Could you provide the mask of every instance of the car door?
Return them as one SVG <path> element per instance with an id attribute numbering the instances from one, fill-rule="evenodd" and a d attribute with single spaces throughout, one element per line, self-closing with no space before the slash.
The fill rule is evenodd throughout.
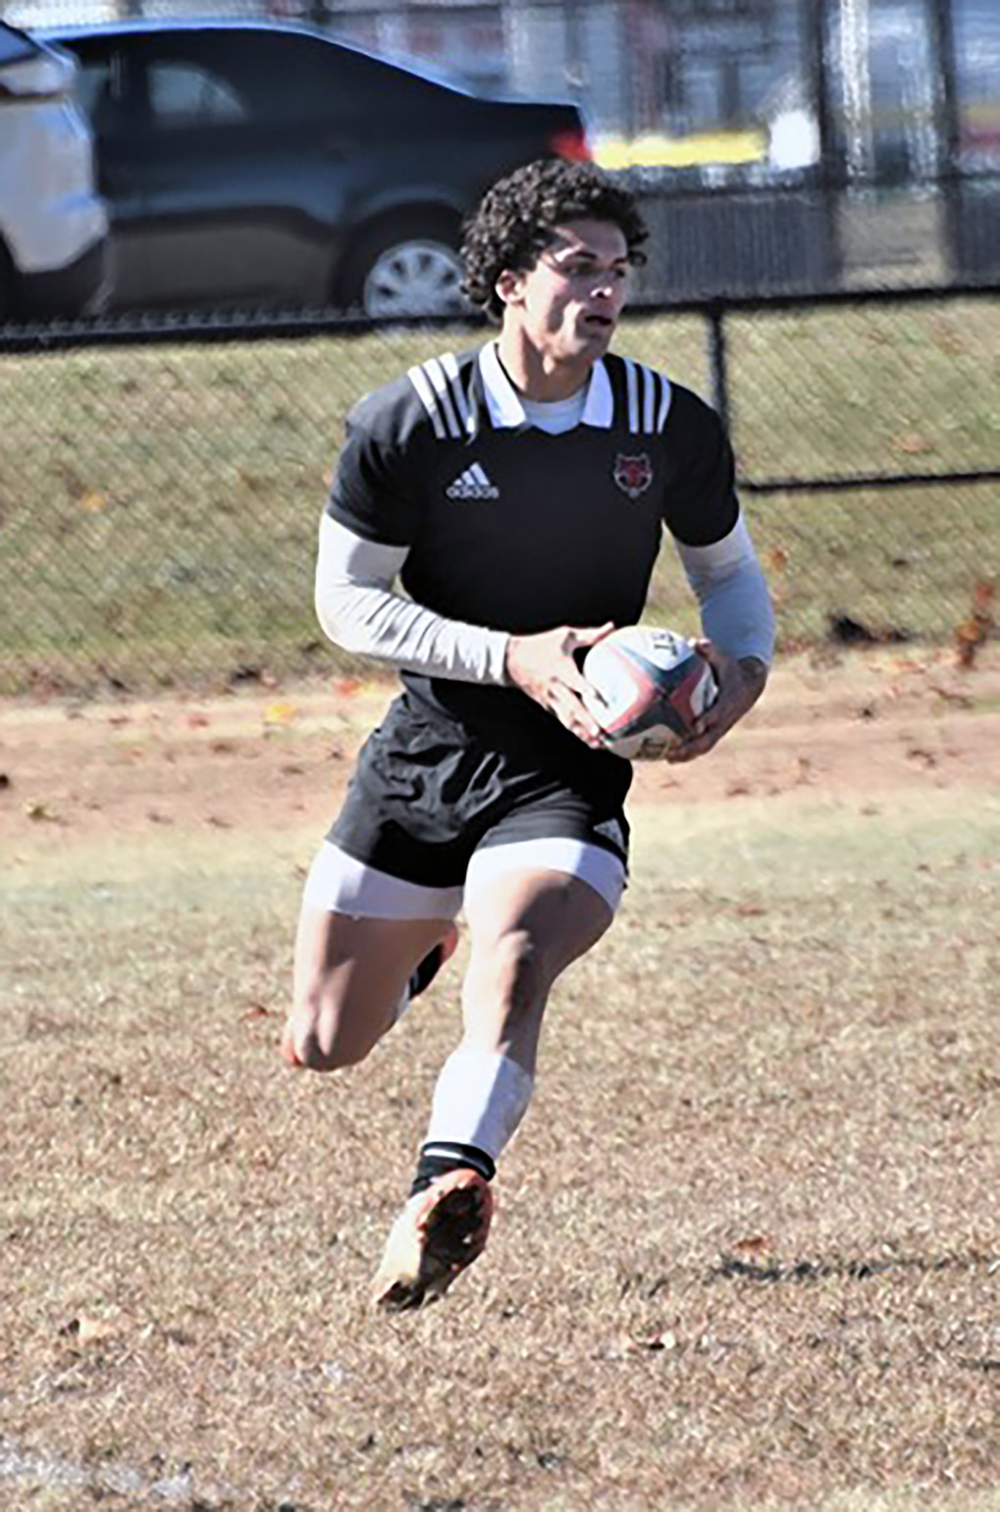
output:
<path id="1" fill-rule="evenodd" d="M 145 278 L 142 266 L 141 233 L 144 215 L 143 166 L 136 127 L 140 105 L 129 70 L 127 54 L 115 36 L 111 34 L 59 39 L 61 45 L 74 53 L 79 64 L 73 88 L 75 101 L 89 122 L 94 142 L 98 187 L 107 203 L 111 230 L 112 306 L 117 307 L 143 289 Z"/>
<path id="2" fill-rule="evenodd" d="M 136 39 L 129 59 L 146 104 L 137 139 L 143 162 L 143 253 L 147 303 L 154 305 L 299 304 L 315 302 L 325 295 L 325 272 L 329 257 L 325 230 L 313 215 L 316 172 L 329 172 L 331 165 L 318 159 L 319 125 L 283 107 L 296 85 L 267 34 L 207 28 L 153 34 Z"/>

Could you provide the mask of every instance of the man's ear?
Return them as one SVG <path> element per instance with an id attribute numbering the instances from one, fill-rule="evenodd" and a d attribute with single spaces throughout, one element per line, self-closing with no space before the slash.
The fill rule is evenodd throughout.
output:
<path id="1" fill-rule="evenodd" d="M 512 270 L 504 270 L 499 276 L 494 286 L 497 296 L 504 305 L 516 304 L 520 302 L 522 287 L 522 275 Z"/>

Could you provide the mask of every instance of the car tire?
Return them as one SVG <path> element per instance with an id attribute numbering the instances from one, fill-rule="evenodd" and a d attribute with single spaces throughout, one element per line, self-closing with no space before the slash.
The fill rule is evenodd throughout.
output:
<path id="1" fill-rule="evenodd" d="M 0 240 L 0 324 L 10 321 L 15 317 L 15 307 L 16 281 L 12 262 L 4 244 Z"/>
<path id="2" fill-rule="evenodd" d="M 336 302 L 361 311 L 370 318 L 380 320 L 416 315 L 454 315 L 468 313 L 470 307 L 461 290 L 462 267 L 458 248 L 460 232 L 458 222 L 432 215 L 415 215 L 384 221 L 366 233 L 349 253 L 338 281 L 340 295 Z"/>

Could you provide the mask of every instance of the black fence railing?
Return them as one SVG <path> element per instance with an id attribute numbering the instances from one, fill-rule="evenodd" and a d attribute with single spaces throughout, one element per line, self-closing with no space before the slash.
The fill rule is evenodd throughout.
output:
<path id="1" fill-rule="evenodd" d="M 987 284 L 953 285 L 944 291 L 938 286 L 917 286 L 900 290 L 875 289 L 778 296 L 764 300 L 751 297 L 688 303 L 671 308 L 697 310 L 707 321 L 712 384 L 712 402 L 730 431 L 733 423 L 730 389 L 728 326 L 735 318 L 761 313 L 834 311 L 841 308 L 947 306 L 959 300 L 984 300 L 994 306 L 1000 298 L 1000 284 Z M 858 490 L 1000 482 L 1000 402 L 996 410 L 995 451 L 992 462 L 972 468 L 929 470 L 915 469 L 760 479 L 744 476 L 740 479 L 741 490 L 757 494 L 790 493 L 817 493 Z M 888 394 L 884 403 L 893 403 Z"/>
<path id="2" fill-rule="evenodd" d="M 348 410 L 357 397 L 437 351 L 483 342 L 482 325 L 416 320 L 385 327 L 319 311 L 280 317 L 150 318 L 0 330 L 0 693 L 137 690 L 307 676 L 342 666 L 319 635 L 311 607 L 317 523 Z M 989 598 L 1000 573 L 1000 394 L 995 366 L 1000 344 L 1000 285 L 686 302 L 637 312 L 623 322 L 616 346 L 715 400 L 734 439 L 746 512 L 778 604 L 782 646 L 818 645 L 849 623 L 869 639 L 944 644 Z M 691 630 L 692 600 L 668 551 L 656 573 L 648 616 Z"/>

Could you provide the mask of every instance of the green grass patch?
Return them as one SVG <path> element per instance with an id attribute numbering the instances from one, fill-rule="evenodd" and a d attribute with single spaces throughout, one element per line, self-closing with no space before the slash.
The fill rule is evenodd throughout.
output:
<path id="1" fill-rule="evenodd" d="M 345 668 L 345 660 L 322 643 L 311 606 L 316 529 L 346 413 L 354 399 L 444 346 L 475 344 L 479 334 L 384 331 L 376 334 L 197 348 L 169 346 L 6 357 L 0 368 L 3 444 L 0 450 L 0 694 L 53 687 L 100 687 L 116 681 L 134 689 Z M 873 308 L 733 318 L 730 333 L 734 439 L 743 472 L 752 478 L 997 466 L 1000 306 L 984 300 L 930 308 Z M 934 488 L 839 496 L 746 499 L 746 508 L 779 604 L 784 644 L 813 643 L 827 635 L 830 615 L 848 614 L 879 634 L 941 642 L 967 612 L 976 578 L 1000 572 L 1000 491 L 985 486 L 961 491 Z M 709 394 L 703 322 L 687 316 L 626 321 L 618 348 Z M 648 617 L 691 621 L 689 597 L 667 550 L 653 587 Z"/>

